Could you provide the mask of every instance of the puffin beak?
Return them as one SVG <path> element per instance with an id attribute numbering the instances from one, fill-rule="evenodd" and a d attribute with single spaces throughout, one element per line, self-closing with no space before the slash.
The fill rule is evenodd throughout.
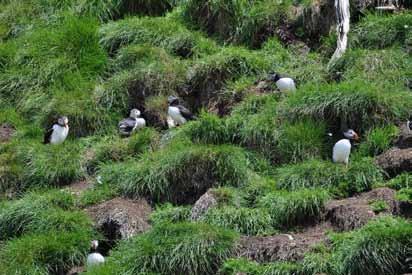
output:
<path id="1" fill-rule="evenodd" d="M 360 138 L 356 132 L 354 135 L 354 139 L 355 141 L 359 141 Z"/>

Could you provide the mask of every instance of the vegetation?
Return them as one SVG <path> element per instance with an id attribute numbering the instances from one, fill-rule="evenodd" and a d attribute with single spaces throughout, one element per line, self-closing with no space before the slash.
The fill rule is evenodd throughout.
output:
<path id="1" fill-rule="evenodd" d="M 373 159 L 393 146 L 401 125 L 410 118 L 412 102 L 412 63 L 410 59 L 412 44 L 410 4 L 400 1 L 405 9 L 386 15 L 375 11 L 375 2 L 366 11 L 354 5 L 347 52 L 330 68 L 327 63 L 336 46 L 336 35 L 324 16 L 334 8 L 319 1 L 303 0 L 185 0 L 100 0 L 0 0 L 0 274 L 67 274 L 72 267 L 84 267 L 91 239 L 99 239 L 106 264 L 86 269 L 85 274 L 247 274 L 255 275 L 358 274 L 407 274 L 405 259 L 411 256 L 411 221 L 388 214 L 389 204 L 377 198 L 368 205 L 379 217 L 354 230 L 337 233 L 335 228 L 323 229 L 332 220 L 328 200 L 348 198 L 356 202 L 358 194 L 379 186 L 394 189 L 401 214 L 408 216 L 412 199 L 412 176 L 406 170 L 389 180 Z M 111 239 L 113 234 L 95 231 L 88 208 L 119 197 L 146 200 L 152 209 L 147 230 L 125 240 Z M 332 147 L 346 128 L 353 128 L 362 138 L 352 145 L 349 164 L 345 166 L 331 162 Z M 296 242 L 291 256 L 274 255 L 254 243 L 284 233 L 298 235 L 305 243 Z M 196 115 L 197 119 L 167 130 L 168 98 L 171 94 Z M 60 145 L 42 144 L 44 131 L 50 128 L 60 114 L 69 117 L 69 137 Z M 117 123 L 129 115 L 131 108 L 139 108 L 147 126 L 128 137 L 119 137 Z M 267 75 L 274 72 L 294 78 L 297 88 L 295 93 L 281 93 Z M 312 233 L 328 236 L 328 241 L 317 243 Z M 194 203 L 202 213 L 196 222 L 192 217 Z M 116 231 L 118 224 L 111 224 L 103 230 Z M 253 245 L 245 253 L 244 240 Z M 346 211 L 344 206 L 340 211 L 344 220 Z M 265 262 L 264 257 L 281 261 Z"/>

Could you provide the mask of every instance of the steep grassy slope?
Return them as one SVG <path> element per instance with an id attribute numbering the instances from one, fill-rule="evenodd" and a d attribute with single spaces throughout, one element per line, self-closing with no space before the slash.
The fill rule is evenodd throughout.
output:
<path id="1" fill-rule="evenodd" d="M 320 39 L 304 33 L 306 17 L 315 1 L 233 0 L 192 0 L 184 1 L 150 0 L 59 1 L 53 0 L 0 0 L 0 274 L 62 274 L 77 266 L 84 266 L 90 241 L 94 239 L 112 242 L 106 264 L 86 270 L 85 274 L 343 274 L 399 274 L 407 269 L 405 259 L 412 256 L 412 224 L 404 217 L 378 217 L 353 231 L 337 233 L 330 227 L 315 234 L 320 244 L 302 249 L 308 253 L 262 260 L 243 250 L 248 242 L 286 238 L 290 232 L 310 239 L 312 227 L 330 220 L 329 202 L 355 196 L 383 185 L 397 190 L 396 198 L 406 206 L 412 204 L 411 175 L 405 172 L 390 180 L 372 159 L 391 147 L 399 132 L 399 124 L 405 122 L 411 114 L 412 98 L 410 87 L 412 80 L 412 14 L 408 10 L 388 15 L 371 12 L 353 23 L 347 53 L 329 71 L 326 66 L 336 44 L 333 33 Z M 119 196 L 147 200 L 153 209 L 150 219 L 152 228 L 127 240 L 105 240 L 83 209 Z M 346 126 L 360 133 L 361 141 L 353 146 L 349 166 L 334 164 L 331 160 L 332 148 Z M 168 95 L 177 95 L 199 118 L 175 129 L 166 129 Z M 42 145 L 43 130 L 59 115 L 69 116 L 70 135 L 62 145 Z M 136 107 L 140 109 L 149 126 L 127 138 L 120 138 L 116 130 L 118 121 Z M 277 92 L 274 84 L 265 82 L 267 74 L 274 71 L 293 77 L 297 83 L 297 91 L 291 95 Z M 192 207 L 206 192 L 215 200 L 213 206 L 197 218 L 193 218 Z M 81 183 L 88 184 L 89 189 L 71 193 L 63 189 Z M 387 202 L 376 200 L 373 207 L 389 215 Z M 322 243 L 320 236 L 328 236 L 329 241 Z M 309 49 L 304 43 L 321 46 Z"/>

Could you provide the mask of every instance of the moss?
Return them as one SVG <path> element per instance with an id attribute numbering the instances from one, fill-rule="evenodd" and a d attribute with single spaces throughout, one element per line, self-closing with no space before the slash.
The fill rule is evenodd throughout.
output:
<path id="1" fill-rule="evenodd" d="M 186 143 L 176 143 L 171 146 L 167 147 L 152 154 L 144 154 L 138 162 L 131 161 L 113 165 L 102 166 L 101 173 L 103 180 L 115 186 L 118 186 L 123 194 L 134 197 L 144 195 L 155 201 L 169 201 L 177 203 L 193 202 L 210 187 L 222 185 L 229 185 L 238 186 L 244 184 L 248 178 L 248 162 L 242 150 L 238 148 L 226 145 L 213 147 L 211 146 L 191 145 Z"/>
<path id="2" fill-rule="evenodd" d="M 149 232 L 122 243 L 116 249 L 108 259 L 108 264 L 115 263 L 118 267 L 118 272 L 131 273 L 149 273 L 172 274 L 176 273 L 199 274 L 214 274 L 224 260 L 230 256 L 234 248 L 234 244 L 238 237 L 237 234 L 230 231 L 203 224 L 183 223 L 176 224 L 163 224 L 155 227 Z"/>
<path id="3" fill-rule="evenodd" d="M 329 195 L 327 191 L 322 189 L 302 189 L 302 190 L 291 192 L 280 191 L 272 192 L 261 198 L 258 204 L 262 209 L 268 209 L 270 215 L 272 219 L 273 226 L 277 228 L 289 228 L 293 226 L 312 223 L 320 219 L 325 203 L 329 199 Z"/>

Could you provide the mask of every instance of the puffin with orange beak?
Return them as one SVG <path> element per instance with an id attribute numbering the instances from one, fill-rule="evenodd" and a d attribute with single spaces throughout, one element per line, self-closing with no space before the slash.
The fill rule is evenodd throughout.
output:
<path id="1" fill-rule="evenodd" d="M 62 116 L 58 118 L 57 123 L 53 124 L 53 126 L 47 130 L 44 136 L 44 140 L 43 143 L 46 144 L 60 144 L 64 142 L 68 135 L 69 129 L 68 123 L 68 119 L 66 116 Z"/>
<path id="2" fill-rule="evenodd" d="M 350 129 L 346 131 L 343 134 L 345 138 L 340 140 L 334 145 L 333 150 L 333 162 L 338 163 L 343 163 L 347 166 L 349 162 L 349 158 L 351 150 L 352 145 L 351 142 L 352 140 L 356 141 L 360 139 L 358 135 L 354 130 Z"/>

